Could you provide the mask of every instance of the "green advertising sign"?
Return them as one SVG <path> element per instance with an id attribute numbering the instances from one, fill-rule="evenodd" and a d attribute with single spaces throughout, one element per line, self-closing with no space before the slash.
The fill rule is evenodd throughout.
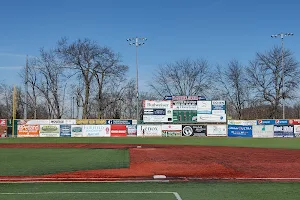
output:
<path id="1" fill-rule="evenodd" d="M 173 122 L 176 123 L 196 123 L 197 121 L 197 110 L 173 110 Z"/>

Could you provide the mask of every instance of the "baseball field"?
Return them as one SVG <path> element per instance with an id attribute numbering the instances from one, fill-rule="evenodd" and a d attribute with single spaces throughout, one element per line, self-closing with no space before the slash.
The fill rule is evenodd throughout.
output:
<path id="1" fill-rule="evenodd" d="M 0 140 L 0 160 L 0 199 L 16 200 L 37 199 L 88 199 L 173 199 L 177 200 L 200 199 L 298 199 L 300 195 L 300 139 L 294 138 L 274 138 L 266 139 L 244 138 L 190 138 L 186 137 L 178 138 L 144 138 L 131 137 L 127 138 L 6 138 Z"/>

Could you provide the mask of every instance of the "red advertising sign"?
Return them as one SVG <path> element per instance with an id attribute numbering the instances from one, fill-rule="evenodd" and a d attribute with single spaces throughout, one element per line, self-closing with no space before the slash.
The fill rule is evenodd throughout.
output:
<path id="1" fill-rule="evenodd" d="M 0 137 L 7 137 L 7 123 L 6 119 L 0 119 Z"/>
<path id="2" fill-rule="evenodd" d="M 126 125 L 117 125 L 113 124 L 112 126 L 111 124 L 111 137 L 126 137 L 127 135 L 127 130 Z"/>
<path id="3" fill-rule="evenodd" d="M 6 119 L 0 119 L 0 126 L 5 126 L 6 128 L 7 125 L 7 123 Z"/>
<path id="4" fill-rule="evenodd" d="M 292 125 L 300 125 L 300 119 L 291 119 L 290 121 L 289 119 L 289 124 Z"/>

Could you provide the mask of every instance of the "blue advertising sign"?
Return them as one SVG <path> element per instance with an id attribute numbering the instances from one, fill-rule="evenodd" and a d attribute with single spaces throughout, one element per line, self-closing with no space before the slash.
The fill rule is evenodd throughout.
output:
<path id="1" fill-rule="evenodd" d="M 294 126 L 292 125 L 274 125 L 274 137 L 295 137 L 294 132 Z"/>
<path id="2" fill-rule="evenodd" d="M 172 96 L 165 96 L 164 100 L 172 100 Z"/>
<path id="3" fill-rule="evenodd" d="M 60 125 L 60 137 L 71 137 L 71 125 Z"/>
<path id="4" fill-rule="evenodd" d="M 132 120 L 106 120 L 106 124 L 110 125 L 114 124 L 119 125 L 132 125 Z"/>
<path id="5" fill-rule="evenodd" d="M 289 120 L 283 120 L 275 119 L 277 120 L 273 119 L 266 119 L 262 120 L 257 120 L 257 125 L 287 125 L 289 124 Z"/>
<path id="6" fill-rule="evenodd" d="M 252 126 L 235 125 L 228 125 L 228 137 L 252 137 Z"/>

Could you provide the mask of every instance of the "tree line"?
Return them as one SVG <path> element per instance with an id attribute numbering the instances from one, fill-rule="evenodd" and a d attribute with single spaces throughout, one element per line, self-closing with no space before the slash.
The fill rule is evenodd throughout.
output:
<path id="1" fill-rule="evenodd" d="M 89 39 L 79 39 L 71 42 L 65 38 L 61 38 L 53 49 L 47 49 L 41 48 L 39 56 L 29 58 L 27 68 L 25 66 L 20 75 L 24 83 L 28 84 L 27 118 L 31 119 L 72 118 L 124 118 L 131 119 L 135 118 L 137 98 L 135 88 L 135 79 L 128 78 L 128 72 L 129 66 L 122 63 L 121 56 L 110 48 L 100 45 L 96 42 Z M 234 119 L 282 118 L 282 104 L 284 99 L 286 106 L 286 118 L 300 118 L 300 105 L 298 100 L 299 82 L 299 64 L 292 52 L 287 49 L 283 52 L 284 68 L 282 64 L 282 51 L 280 47 L 274 47 L 268 51 L 255 53 L 254 58 L 246 64 L 234 59 L 228 63 L 215 66 L 203 59 L 183 59 L 159 66 L 153 74 L 152 81 L 149 85 L 150 91 L 140 91 L 139 103 L 142 108 L 142 99 L 162 99 L 167 95 L 204 95 L 207 99 L 226 100 L 227 104 L 227 114 Z M 12 86 L 0 83 L 0 118 L 12 118 Z M 23 118 L 25 103 L 25 91 L 23 86 L 18 86 L 17 101 L 17 118 Z"/>

